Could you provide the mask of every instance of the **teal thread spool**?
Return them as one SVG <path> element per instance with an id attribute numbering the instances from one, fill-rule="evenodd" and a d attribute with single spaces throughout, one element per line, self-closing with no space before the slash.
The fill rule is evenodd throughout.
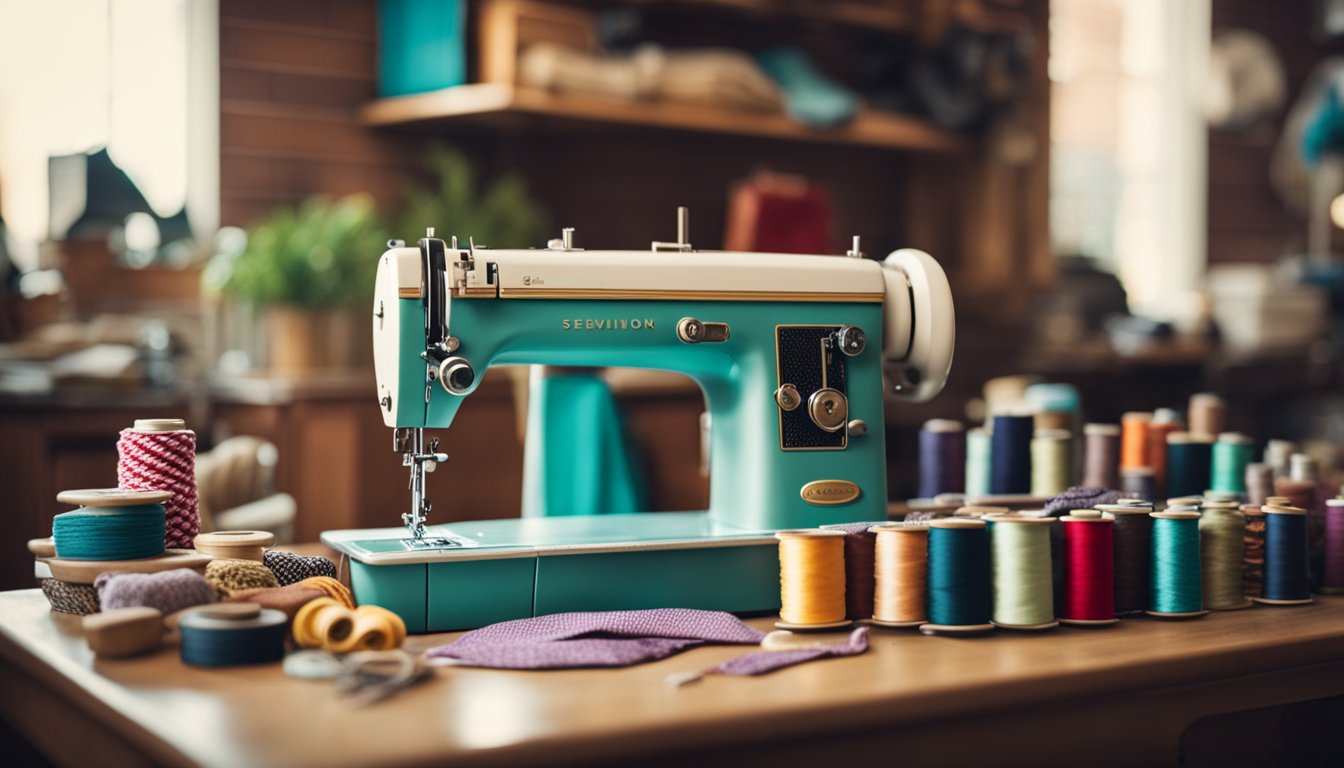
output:
<path id="1" fill-rule="evenodd" d="M 991 436 L 987 429 L 982 427 L 970 429 L 966 433 L 966 442 L 965 495 L 969 500 L 989 495 L 991 480 Z"/>
<path id="2" fill-rule="evenodd" d="M 999 514 L 986 520 L 990 537 L 993 596 L 992 623 L 997 627 L 1019 630 L 1047 630 L 1058 626 L 1054 612 L 1050 534 L 1054 518 L 1032 518 Z"/>
<path id="3" fill-rule="evenodd" d="M 1151 534 L 1152 548 L 1149 605 L 1148 614 L 1155 617 L 1176 619 L 1200 617 L 1209 613 L 1203 607 L 1203 600 L 1199 529 L 1199 511 L 1189 508 L 1176 508 L 1152 513 L 1153 525 Z"/>
<path id="4" fill-rule="evenodd" d="M 1246 489 L 1245 478 L 1247 465 L 1251 463 L 1254 445 L 1249 437 L 1236 433 L 1222 433 L 1212 448 L 1210 490 L 1240 494 L 1245 493 Z"/>
<path id="5" fill-rule="evenodd" d="M 164 553 L 165 511 L 161 504 L 112 507 L 85 507 L 53 517 L 53 535 L 57 557 L 74 560 L 116 561 L 152 557 Z"/>
<path id="6" fill-rule="evenodd" d="M 1213 438 L 1185 432 L 1174 432 L 1167 436 L 1167 495 L 1176 497 L 1198 495 L 1208 488 L 1211 474 Z"/>
<path id="7" fill-rule="evenodd" d="M 949 518 L 930 521 L 928 547 L 927 606 L 928 623 L 921 625 L 920 632 L 927 634 L 977 634 L 992 630 L 992 593 L 990 567 L 990 549 L 986 525 L 983 521 L 963 518 Z"/>

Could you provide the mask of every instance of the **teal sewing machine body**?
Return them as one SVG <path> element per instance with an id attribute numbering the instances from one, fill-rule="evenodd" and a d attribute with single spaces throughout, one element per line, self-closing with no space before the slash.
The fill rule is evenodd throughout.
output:
<path id="1" fill-rule="evenodd" d="M 430 236 L 416 248 L 392 247 L 380 260 L 373 318 L 379 405 L 412 471 L 413 510 L 403 516 L 404 528 L 324 532 L 323 541 L 348 556 L 356 599 L 398 611 L 413 632 L 458 629 L 546 613 L 674 606 L 753 612 L 779 608 L 775 530 L 886 518 L 883 372 L 909 397 L 925 400 L 940 389 L 951 360 L 952 307 L 945 277 L 931 257 L 915 251 L 896 252 L 885 264 L 861 258 L 694 252 L 682 243 L 652 251 L 585 251 L 571 247 L 518 251 L 452 247 Z M 475 371 L 508 364 L 632 367 L 682 372 L 702 387 L 710 417 L 710 502 L 708 511 L 497 520 L 425 526 L 431 507 L 423 494 L 423 471 L 448 458 L 423 444 L 423 429 L 447 427 L 480 380 Z"/>

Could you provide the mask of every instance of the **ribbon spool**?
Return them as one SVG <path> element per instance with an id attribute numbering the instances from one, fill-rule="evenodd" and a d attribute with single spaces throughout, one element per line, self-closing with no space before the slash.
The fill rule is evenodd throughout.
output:
<path id="1" fill-rule="evenodd" d="M 1051 497 L 1063 492 L 1071 485 L 1072 442 L 1071 433 L 1065 430 L 1049 429 L 1037 429 L 1030 444 L 1031 458 L 1031 495 L 1039 497 Z"/>
<path id="2" fill-rule="evenodd" d="M 194 546 L 197 551 L 221 559 L 237 559 L 264 562 L 264 550 L 274 544 L 275 538 L 273 533 L 265 531 L 219 531 L 197 535 L 194 540 Z"/>
<path id="3" fill-rule="evenodd" d="M 1166 492 L 1170 496 L 1196 496 L 1208 487 L 1210 478 L 1213 441 L 1212 437 L 1186 432 L 1174 432 L 1168 435 L 1167 476 Z"/>
<path id="4" fill-rule="evenodd" d="M 1246 492 L 1246 468 L 1251 462 L 1254 445 L 1250 437 L 1237 433 L 1222 433 L 1212 448 L 1210 490 L 1240 494 Z"/>
<path id="5" fill-rule="evenodd" d="M 933 419 L 926 422 L 920 432 L 920 498 L 932 498 L 943 493 L 962 493 L 965 489 L 966 443 L 963 425 L 959 422 L 946 419 Z"/>
<path id="6" fill-rule="evenodd" d="M 1061 518 L 1064 535 L 1064 599 L 1059 611 L 1060 622 L 1070 625 L 1099 627 L 1117 623 L 1114 595 L 1114 539 L 1113 518 L 1093 509 L 1072 510 L 1069 515 Z"/>
<path id="7" fill-rule="evenodd" d="M 322 597 L 309 602 L 299 609 L 294 618 L 292 628 L 295 641 L 300 647 L 323 650 L 334 653 L 346 653 L 369 650 L 388 650 L 399 647 L 406 638 L 406 626 L 397 614 L 378 606 L 364 605 L 352 611 L 332 598 Z"/>
<path id="8" fill-rule="evenodd" d="M 872 623 L 879 626 L 898 628 L 918 626 L 927 622 L 926 599 L 928 526 L 912 523 L 888 523 L 875 526 L 871 529 L 876 534 L 875 555 L 875 585 Z"/>
<path id="9" fill-rule="evenodd" d="M 1344 498 L 1326 499 L 1324 514 L 1324 551 L 1321 584 L 1318 590 L 1324 594 L 1344 594 Z"/>
<path id="10" fill-rule="evenodd" d="M 1235 502 L 1207 502 L 1198 523 L 1204 606 L 1211 610 L 1235 610 L 1249 607 L 1253 604 L 1245 596 L 1243 567 L 1246 529 L 1245 519 Z"/>
<path id="11" fill-rule="evenodd" d="M 277 662 L 283 658 L 287 619 L 282 612 L 263 608 L 251 603 L 223 603 L 189 610 L 182 614 L 178 624 L 181 642 L 180 653 L 183 662 L 192 666 L 207 667 L 226 667 Z"/>
<path id="12" fill-rule="evenodd" d="M 990 474 L 990 494 L 1030 494 L 1032 484 L 1031 445 L 1035 422 L 1031 415 L 999 414 L 992 418 Z"/>
<path id="13" fill-rule="evenodd" d="M 1055 519 L 1046 517 L 1026 517 L 1015 515 L 998 515 L 989 528 L 993 592 L 993 609 L 991 623 L 1000 628 L 1029 631 L 1052 629 L 1060 624 L 1055 620 L 1050 533 Z"/>
<path id="14" fill-rule="evenodd" d="M 1084 428 L 1085 446 L 1083 487 L 1115 489 L 1120 487 L 1118 470 L 1120 458 L 1121 427 L 1115 424 L 1086 424 Z"/>
<path id="15" fill-rule="evenodd" d="M 1165 511 L 1150 513 L 1153 519 L 1150 591 L 1148 615 L 1171 619 L 1195 618 L 1209 613 L 1203 607 L 1202 576 L 1199 548 L 1198 511 L 1191 508 L 1171 508 Z"/>
<path id="16" fill-rule="evenodd" d="M 1252 599 L 1256 602 L 1269 605 L 1301 605 L 1313 602 L 1310 592 L 1307 523 L 1307 512 L 1302 508 L 1286 506 L 1266 506 L 1264 510 L 1266 518 L 1264 580 L 1260 596 Z"/>
<path id="17" fill-rule="evenodd" d="M 1127 617 L 1141 615 L 1147 610 L 1149 595 L 1152 519 L 1148 514 L 1153 510 L 1150 503 L 1132 504 L 1099 505 L 1099 510 L 1113 517 L 1114 606 L 1117 617 Z"/>
<path id="18" fill-rule="evenodd" d="M 968 498 L 976 498 L 989 495 L 991 484 L 991 438 L 988 430 L 981 427 L 969 429 L 966 433 L 966 463 L 964 480 L 965 494 Z"/>
<path id="19" fill-rule="evenodd" d="M 164 553 L 164 502 L 170 498 L 169 494 L 157 491 L 127 491 L 116 489 L 65 490 L 56 496 L 59 503 L 79 505 L 79 509 L 56 515 L 53 519 L 52 528 L 56 557 L 73 560 L 117 561 L 152 557 Z"/>
<path id="20" fill-rule="evenodd" d="M 775 623 L 776 628 L 797 631 L 833 629 L 850 626 L 852 622 L 846 618 L 846 601 L 844 557 L 844 532 L 835 530 L 804 529 L 778 532 L 781 585 L 781 603 L 780 620 Z"/>
<path id="21" fill-rule="evenodd" d="M 989 541 L 985 521 L 961 518 L 930 520 L 928 541 L 927 608 L 928 622 L 919 627 L 923 634 L 977 634 L 991 631 L 992 599 Z"/>

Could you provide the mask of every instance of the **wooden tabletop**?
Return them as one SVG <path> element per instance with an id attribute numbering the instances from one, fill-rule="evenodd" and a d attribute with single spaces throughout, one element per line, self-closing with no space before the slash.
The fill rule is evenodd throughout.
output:
<path id="1" fill-rule="evenodd" d="M 621 670 L 511 672 L 455 667 L 437 669 L 434 679 L 389 701 L 358 710 L 335 696 L 329 683 L 288 679 L 277 665 L 219 670 L 186 667 L 171 650 L 135 660 L 96 661 L 84 645 L 77 620 L 51 613 L 38 590 L 0 593 L 0 715 L 22 718 L 26 704 L 2 693 L 12 681 L 23 677 L 117 733 L 155 763 L 270 766 L 404 765 L 469 758 L 475 763 L 530 764 L 635 759 L 669 750 L 707 749 L 880 728 L 887 732 L 915 723 L 960 722 L 1011 712 L 1046 712 L 1048 707 L 1230 679 L 1263 679 L 1266 673 L 1297 670 L 1298 677 L 1338 685 L 1344 664 L 1344 598 L 1319 598 L 1315 605 L 1289 609 L 1255 608 L 1187 622 L 1131 621 L 1103 630 L 1072 629 L 961 640 L 874 629 L 868 654 L 809 663 L 758 678 L 711 677 L 678 689 L 665 684 L 667 675 L 702 669 L 746 651 L 741 647 L 703 647 L 654 663 Z M 443 642 L 453 635 L 412 636 L 407 647 L 418 651 Z M 749 623 L 768 630 L 770 621 L 756 618 Z"/>

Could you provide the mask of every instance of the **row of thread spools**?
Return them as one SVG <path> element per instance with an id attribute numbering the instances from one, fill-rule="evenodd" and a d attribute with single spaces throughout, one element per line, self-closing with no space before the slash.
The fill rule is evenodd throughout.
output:
<path id="1" fill-rule="evenodd" d="M 37 560 L 38 583 L 56 613 L 81 616 L 87 643 L 98 656 L 112 658 L 143 654 L 176 642 L 183 662 L 210 667 L 273 662 L 285 658 L 286 644 L 330 654 L 399 649 L 407 633 L 403 621 L 394 613 L 375 606 L 355 606 L 350 590 L 338 580 L 335 564 L 326 558 L 273 550 L 274 535 L 263 531 L 221 531 L 201 533 L 195 474 L 196 435 L 180 419 L 140 420 L 118 435 L 118 488 L 66 491 L 57 500 L 78 507 L 53 517 L 51 538 L 28 542 Z M 301 658 L 291 666 L 311 670 L 315 662 Z M 316 664 L 325 670 L 339 669 L 330 658 Z"/>
<path id="2" fill-rule="evenodd" d="M 1143 499 L 1199 495 L 1207 490 L 1242 496 L 1250 503 L 1263 504 L 1268 496 L 1285 495 L 1310 509 L 1317 491 L 1318 473 L 1315 461 L 1287 440 L 1269 440 L 1260 461 L 1256 461 L 1255 441 L 1243 434 L 1224 431 L 1225 405 L 1216 395 L 1202 393 L 1190 398 L 1188 425 L 1174 409 L 1125 413 L 1120 424 L 1091 423 L 1084 425 L 1081 461 L 1076 455 L 1070 412 L 1013 412 L 993 414 L 984 426 L 966 430 L 960 422 L 937 418 L 926 423 L 920 433 L 920 497 L 930 499 L 955 493 L 973 499 L 994 495 L 1054 496 L 1075 485 L 1118 490 Z"/>
<path id="3" fill-rule="evenodd" d="M 1142 615 L 1173 619 L 1201 617 L 1212 610 L 1236 610 L 1255 604 L 1298 605 L 1312 602 L 1306 512 L 1284 497 L 1271 497 L 1264 506 L 1195 498 L 1173 499 L 1160 511 L 1149 501 L 1132 499 L 1054 517 L 990 507 L 965 507 L 954 517 L 918 523 L 859 523 L 779 533 L 782 601 L 780 628 L 798 630 L 839 628 L 861 618 L 885 627 L 917 627 L 929 634 L 979 633 L 993 629 L 1044 630 L 1062 623 L 1099 626 Z M 1333 532 L 1325 553 L 1327 566 L 1319 590 L 1328 593 L 1344 592 L 1344 500 L 1328 500 L 1327 527 Z"/>

